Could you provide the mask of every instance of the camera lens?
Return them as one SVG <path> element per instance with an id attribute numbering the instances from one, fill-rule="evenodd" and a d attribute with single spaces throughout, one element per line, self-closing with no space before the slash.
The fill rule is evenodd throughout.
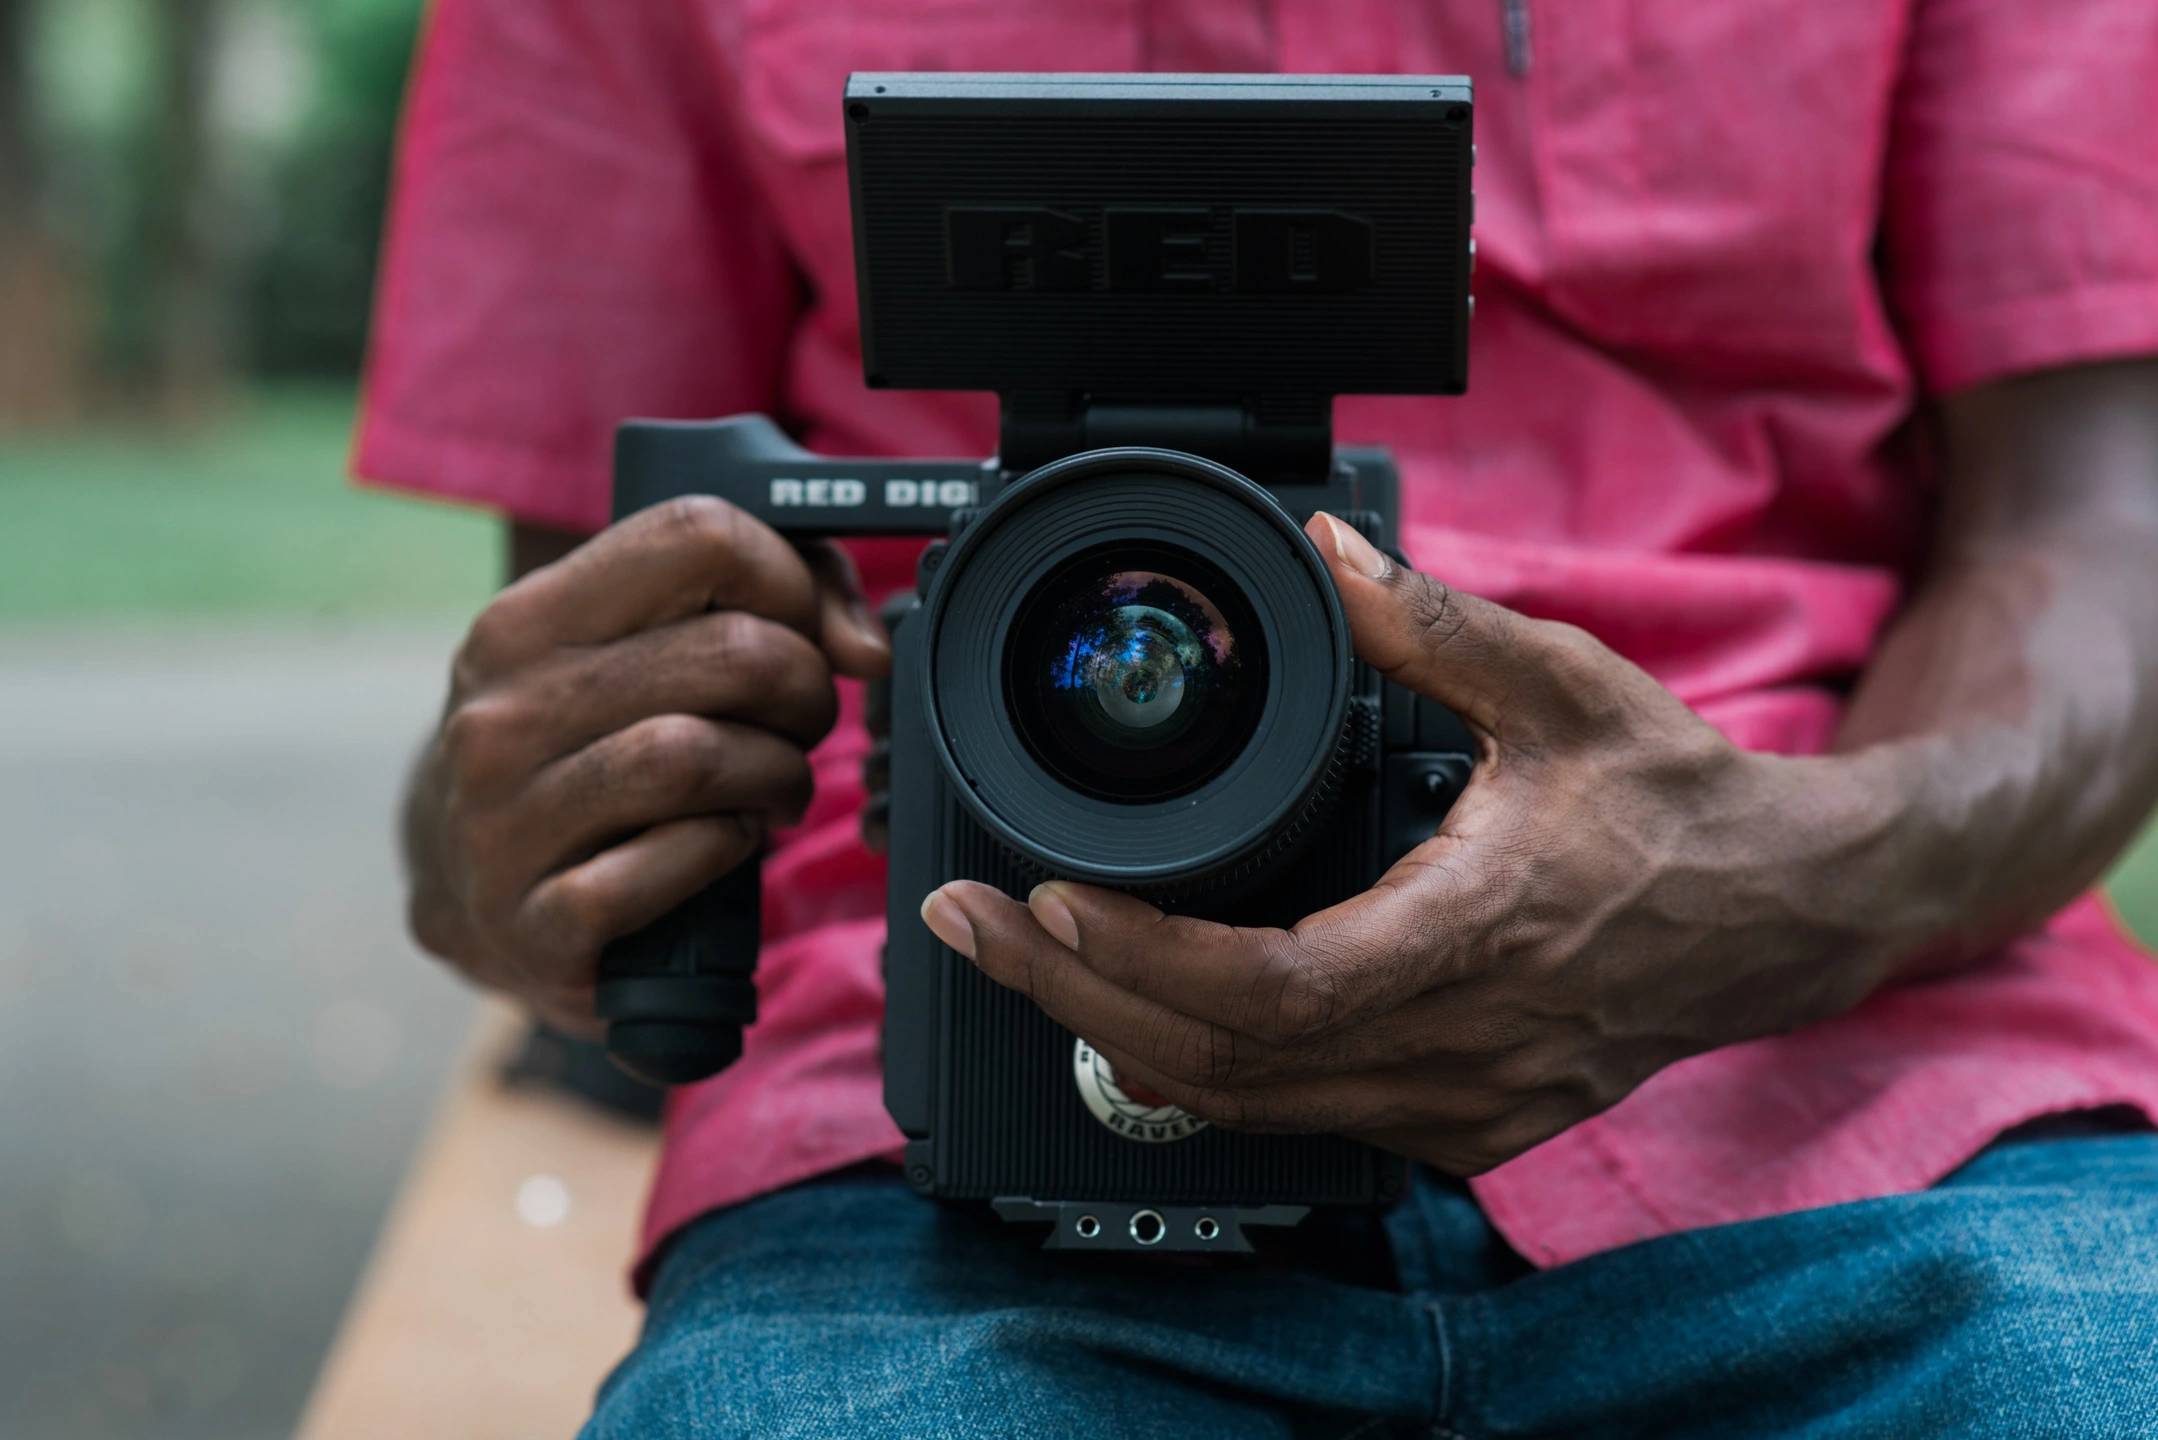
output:
<path id="1" fill-rule="evenodd" d="M 977 832 L 1033 872 L 1177 899 L 1264 883 L 1295 854 L 1336 800 L 1350 726 L 1351 653 L 1345 622 L 1319 554 L 1274 494 L 1216 462 L 1174 451 L 1133 447 L 1085 451 L 1044 465 L 1009 485 L 961 527 L 933 567 L 915 626 L 928 671 L 920 717 L 950 793 L 969 815 L 939 843 L 973 848 Z M 985 850 L 969 867 L 1004 863 Z"/>
<path id="2" fill-rule="evenodd" d="M 1242 594 L 1217 568 L 1190 552 L 1163 545 L 1108 545 L 1080 556 L 1048 576 L 1023 603 L 1005 654 L 1007 700 L 1018 731 L 1034 760 L 1076 789 L 1107 800 L 1148 801 L 1169 798 L 1201 786 L 1233 761 L 1255 730 L 1263 702 L 1266 660 L 1260 628 Z"/>

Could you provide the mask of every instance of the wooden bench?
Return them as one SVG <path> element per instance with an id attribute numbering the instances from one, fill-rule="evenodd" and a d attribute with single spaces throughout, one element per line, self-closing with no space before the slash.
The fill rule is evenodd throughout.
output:
<path id="1" fill-rule="evenodd" d="M 519 1440 L 572 1435 L 589 1413 L 596 1385 L 633 1341 L 641 1314 L 625 1278 L 657 1143 L 656 1134 L 546 1090 L 510 1088 L 496 1078 L 501 1061 L 523 1034 L 523 1024 L 506 1006 L 486 1006 L 385 1225 L 318 1380 L 298 1433 L 302 1440 L 378 1440 L 392 1436 L 456 1436 L 463 1440 Z"/>

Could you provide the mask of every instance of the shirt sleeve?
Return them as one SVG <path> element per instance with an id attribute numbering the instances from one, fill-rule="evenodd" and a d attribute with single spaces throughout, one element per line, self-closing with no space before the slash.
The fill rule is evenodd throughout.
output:
<path id="1" fill-rule="evenodd" d="M 361 481 L 488 504 L 518 519 L 588 532 L 608 519 L 611 432 L 625 416 L 706 417 L 773 405 L 799 300 L 798 281 L 777 227 L 764 206 L 716 88 L 725 82 L 686 6 L 613 0 L 436 0 L 406 106 L 352 464 Z"/>
<path id="2" fill-rule="evenodd" d="M 1916 0 L 1886 170 L 1884 253 L 1892 306 L 1927 388 L 1946 392 L 2024 371 L 2158 352 L 2158 4 L 2150 0 Z"/>

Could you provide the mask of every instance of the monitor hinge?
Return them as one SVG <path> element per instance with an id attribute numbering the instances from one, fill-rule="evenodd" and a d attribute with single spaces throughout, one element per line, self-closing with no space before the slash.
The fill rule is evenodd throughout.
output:
<path id="1" fill-rule="evenodd" d="M 1331 400 L 1324 396 L 1243 402 L 1128 402 L 1085 396 L 1012 394 L 1003 397 L 999 460 L 1006 470 L 1020 473 L 1077 451 L 1124 446 L 1151 446 L 1193 453 L 1230 467 L 1264 484 L 1323 481 L 1332 463 Z"/>

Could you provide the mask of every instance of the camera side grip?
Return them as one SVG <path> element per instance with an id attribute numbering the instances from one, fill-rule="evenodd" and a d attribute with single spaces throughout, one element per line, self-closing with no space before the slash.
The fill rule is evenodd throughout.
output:
<path id="1" fill-rule="evenodd" d="M 757 999 L 753 978 L 761 937 L 761 859 L 755 855 L 655 923 L 606 945 L 600 959 L 595 1011 L 607 1024 L 606 1046 L 618 1065 L 654 1085 L 682 1085 L 713 1076 L 740 1057 L 744 1028 L 755 1020 Z"/>
<path id="2" fill-rule="evenodd" d="M 762 414 L 705 422 L 630 420 L 616 436 L 613 519 L 690 494 L 720 497 L 795 540 L 840 536 L 940 536 L 949 532 L 953 510 L 975 506 L 993 486 L 994 471 L 982 462 L 861 460 L 824 458 L 796 445 Z M 761 860 L 753 857 L 660 920 L 603 948 L 595 1004 L 607 1027 L 607 1048 L 621 1066 L 655 1084 L 682 1085 L 715 1075 L 741 1055 L 743 1029 L 757 1017 L 753 976 L 761 937 Z"/>

